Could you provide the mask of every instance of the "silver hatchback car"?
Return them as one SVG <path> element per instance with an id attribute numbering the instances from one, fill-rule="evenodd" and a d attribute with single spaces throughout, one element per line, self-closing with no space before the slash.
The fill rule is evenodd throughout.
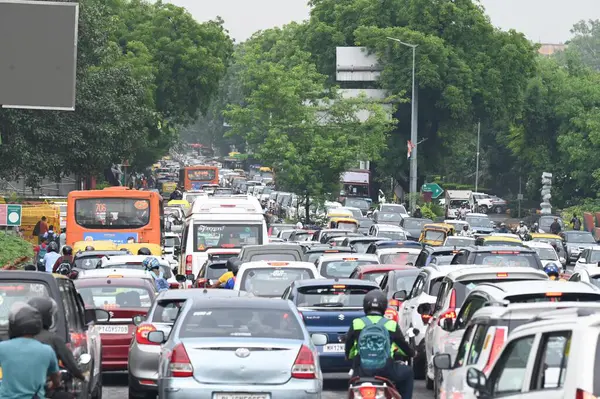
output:
<path id="1" fill-rule="evenodd" d="M 301 317 L 292 303 L 282 299 L 256 298 L 252 297 L 208 299 L 195 297 L 187 300 L 168 338 L 163 331 L 151 331 L 147 337 L 149 341 L 163 345 L 159 363 L 158 379 L 159 397 L 165 399 L 198 399 L 202 398 L 221 399 L 247 398 L 260 399 L 314 399 L 321 398 L 323 379 L 319 363 L 319 356 Z"/>
<path id="2" fill-rule="evenodd" d="M 148 333 L 154 331 L 162 331 L 167 338 L 186 300 L 194 298 L 237 297 L 246 296 L 245 292 L 222 289 L 189 289 L 185 290 L 170 290 L 160 293 L 146 316 L 136 316 L 132 318 L 136 328 L 135 333 L 130 345 L 128 361 L 128 376 L 129 398 L 144 398 L 155 397 L 158 393 L 157 383 L 159 358 L 161 346 L 148 340 Z"/>

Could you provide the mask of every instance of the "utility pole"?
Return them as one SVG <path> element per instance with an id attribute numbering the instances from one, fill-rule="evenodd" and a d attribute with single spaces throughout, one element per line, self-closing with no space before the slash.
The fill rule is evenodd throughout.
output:
<path id="1" fill-rule="evenodd" d="M 417 166 L 418 168 L 417 158 L 418 144 L 417 146 L 418 134 L 418 97 L 416 83 L 416 51 L 417 45 L 406 43 L 398 39 L 390 37 L 387 37 L 387 39 L 398 42 L 405 46 L 412 48 L 412 96 L 411 103 L 412 107 L 411 114 L 411 142 L 414 146 L 411 151 L 410 166 L 410 174 L 409 187 L 411 195 L 410 206 L 411 211 L 415 211 L 417 187 Z"/>
<path id="2" fill-rule="evenodd" d="M 476 164 L 476 169 L 475 188 L 475 192 L 478 192 L 478 188 L 479 170 L 480 150 L 480 134 L 481 124 L 482 123 L 478 122 L 477 137 L 477 143 Z"/>

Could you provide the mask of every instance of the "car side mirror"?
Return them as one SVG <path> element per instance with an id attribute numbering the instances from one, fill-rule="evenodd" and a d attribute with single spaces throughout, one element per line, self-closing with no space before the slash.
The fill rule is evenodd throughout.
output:
<path id="1" fill-rule="evenodd" d="M 467 375 L 466 379 L 467 385 L 477 391 L 481 394 L 484 394 L 487 390 L 487 379 L 484 373 L 479 370 L 472 367 L 467 370 Z"/>
<path id="2" fill-rule="evenodd" d="M 431 315 L 431 314 L 433 310 L 433 305 L 429 303 L 421 303 L 417 308 L 417 313 L 423 315 Z"/>
<path id="3" fill-rule="evenodd" d="M 105 323 L 110 320 L 110 316 L 109 312 L 103 309 L 85 309 L 85 324 L 96 323 Z"/>
<path id="4" fill-rule="evenodd" d="M 311 337 L 311 341 L 312 341 L 314 345 L 321 346 L 327 344 L 327 336 L 324 334 L 312 334 Z"/>
<path id="5" fill-rule="evenodd" d="M 445 353 L 441 353 L 434 356 L 433 361 L 434 364 L 437 369 L 443 370 L 447 370 L 451 369 L 451 357 L 450 355 Z"/>
<path id="6" fill-rule="evenodd" d="M 144 322 L 146 318 L 144 315 L 137 315 L 132 317 L 132 321 L 135 326 L 138 326 Z"/>
<path id="7" fill-rule="evenodd" d="M 177 273 L 175 277 L 177 282 L 181 283 L 185 283 L 187 280 L 187 279 L 186 275 L 178 274 Z"/>
<path id="8" fill-rule="evenodd" d="M 408 295 L 406 290 L 400 290 L 402 291 L 398 291 L 393 294 L 393 299 L 400 301 L 405 301 Z"/>
<path id="9" fill-rule="evenodd" d="M 453 319 L 449 318 L 444 318 L 442 321 L 441 326 L 444 331 L 448 331 L 448 332 L 452 331 L 454 322 L 453 323 Z"/>
<path id="10" fill-rule="evenodd" d="M 148 341 L 155 343 L 160 344 L 164 343 L 165 337 L 164 332 L 162 331 L 151 331 L 153 332 L 149 332 L 147 337 Z"/>

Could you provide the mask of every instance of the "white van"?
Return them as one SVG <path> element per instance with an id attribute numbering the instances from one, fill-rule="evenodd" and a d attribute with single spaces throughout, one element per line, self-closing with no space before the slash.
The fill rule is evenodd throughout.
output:
<path id="1" fill-rule="evenodd" d="M 210 253 L 218 252 L 224 249 L 239 251 L 244 245 L 259 245 L 268 243 L 267 227 L 262 208 L 257 198 L 246 195 L 233 195 L 235 196 L 211 197 L 199 197 L 194 203 L 184 225 L 181 244 L 181 254 L 179 262 L 179 273 L 186 275 L 197 275 L 200 268 L 208 258 Z"/>

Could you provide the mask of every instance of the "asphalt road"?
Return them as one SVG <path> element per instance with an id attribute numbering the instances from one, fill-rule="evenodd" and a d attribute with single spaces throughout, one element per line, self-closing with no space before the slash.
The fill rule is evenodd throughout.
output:
<path id="1" fill-rule="evenodd" d="M 103 399 L 126 399 L 128 394 L 127 383 L 127 373 L 105 373 L 103 380 Z M 341 399 L 347 397 L 347 376 L 343 374 L 336 374 L 332 375 L 326 375 L 325 386 L 325 390 L 321 399 Z M 427 391 L 424 385 L 424 381 L 416 381 L 413 397 L 415 399 L 430 399 L 434 396 L 431 391 Z"/>

